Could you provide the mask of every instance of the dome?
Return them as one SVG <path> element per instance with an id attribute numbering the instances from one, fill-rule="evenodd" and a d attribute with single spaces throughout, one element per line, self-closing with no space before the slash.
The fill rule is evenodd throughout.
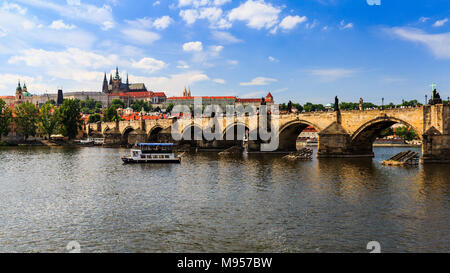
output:
<path id="1" fill-rule="evenodd" d="M 23 95 L 23 97 L 32 97 L 33 95 L 32 94 L 28 92 L 24 92 Z"/>

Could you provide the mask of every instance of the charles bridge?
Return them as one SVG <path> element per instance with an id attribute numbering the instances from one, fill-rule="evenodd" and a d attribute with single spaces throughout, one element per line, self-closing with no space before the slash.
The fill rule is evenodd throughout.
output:
<path id="1" fill-rule="evenodd" d="M 364 110 L 295 113 L 282 115 L 271 115 L 269 127 L 277 127 L 279 144 L 276 151 L 280 152 L 296 150 L 296 141 L 298 136 L 306 127 L 311 126 L 317 130 L 319 135 L 318 157 L 369 157 L 374 155 L 372 145 L 381 131 L 397 123 L 403 124 L 415 131 L 422 141 L 422 163 L 450 163 L 450 105 L 436 104 L 413 108 L 403 108 Z M 242 143 L 235 137 L 245 131 L 248 135 L 261 130 L 258 119 L 247 116 L 234 117 L 196 118 L 141 120 L 88 124 L 86 128 L 88 134 L 102 135 L 105 139 L 105 145 L 129 145 L 139 142 L 173 142 L 172 129 L 180 135 L 182 140 L 177 142 L 201 148 L 225 148 Z M 206 140 L 202 135 L 202 130 L 213 127 L 212 131 L 220 132 L 224 136 L 222 140 Z M 248 141 L 249 150 L 258 151 L 265 142 L 258 138 Z M 233 140 L 226 140 L 228 135 L 234 135 Z"/>

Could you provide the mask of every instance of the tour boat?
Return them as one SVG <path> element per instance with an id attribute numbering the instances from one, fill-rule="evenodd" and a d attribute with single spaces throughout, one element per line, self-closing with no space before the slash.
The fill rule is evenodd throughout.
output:
<path id="1" fill-rule="evenodd" d="M 134 149 L 132 149 L 129 156 L 122 157 L 123 163 L 181 163 L 181 156 L 175 156 L 173 152 L 173 143 L 138 143 Z"/>

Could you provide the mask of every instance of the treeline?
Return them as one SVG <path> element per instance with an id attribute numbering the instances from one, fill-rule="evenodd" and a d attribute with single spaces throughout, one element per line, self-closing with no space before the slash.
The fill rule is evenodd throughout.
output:
<path id="1" fill-rule="evenodd" d="M 0 99 L 0 135 L 7 136 L 11 131 L 13 125 L 17 132 L 23 135 L 26 141 L 31 136 L 35 136 L 39 133 L 45 135 L 49 138 L 52 134 L 59 133 L 72 140 L 78 134 L 78 130 L 81 129 L 82 122 L 81 117 L 81 109 L 80 102 L 75 100 L 65 100 L 61 106 L 57 107 L 50 101 L 39 108 L 29 102 L 25 102 L 17 105 L 12 109 L 8 107 L 4 101 Z"/>
<path id="2" fill-rule="evenodd" d="M 401 126 L 394 129 L 395 128 L 390 127 L 384 130 L 380 133 L 380 137 L 384 137 L 396 135 L 396 136 L 401 138 L 407 141 L 411 141 L 415 139 L 419 139 L 418 135 L 412 129 L 405 126 Z"/>
<path id="3" fill-rule="evenodd" d="M 284 103 L 280 104 L 280 111 L 291 111 L 293 107 L 300 112 L 304 112 L 325 111 L 326 107 L 322 104 L 315 104 L 308 102 L 303 105 L 297 103 L 289 102 L 288 104 Z M 424 105 L 415 100 L 411 100 L 409 101 L 404 101 L 403 100 L 401 104 L 397 104 L 391 103 L 382 106 L 374 104 L 370 102 L 363 102 L 362 107 L 364 109 L 373 109 L 382 108 L 386 109 L 406 107 L 416 107 Z M 339 109 L 344 110 L 359 110 L 359 103 L 349 102 L 340 102 L 339 105 Z"/>

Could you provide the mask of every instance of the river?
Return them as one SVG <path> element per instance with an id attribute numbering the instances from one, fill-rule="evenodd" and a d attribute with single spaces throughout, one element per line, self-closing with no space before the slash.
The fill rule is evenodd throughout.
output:
<path id="1" fill-rule="evenodd" d="M 78 241 L 82 252 L 369 252 L 366 248 L 368 241 L 379 241 L 382 252 L 450 252 L 450 165 L 430 165 L 405 168 L 383 167 L 381 161 L 407 148 L 373 148 L 377 156 L 373 159 L 326 159 L 298 162 L 284 161 L 280 155 L 251 155 L 239 157 L 222 157 L 215 153 L 186 154 L 181 165 L 123 165 L 119 157 L 126 153 L 126 149 L 41 147 L 29 148 L 0 148 L 0 252 L 65 252 L 69 241 Z"/>

